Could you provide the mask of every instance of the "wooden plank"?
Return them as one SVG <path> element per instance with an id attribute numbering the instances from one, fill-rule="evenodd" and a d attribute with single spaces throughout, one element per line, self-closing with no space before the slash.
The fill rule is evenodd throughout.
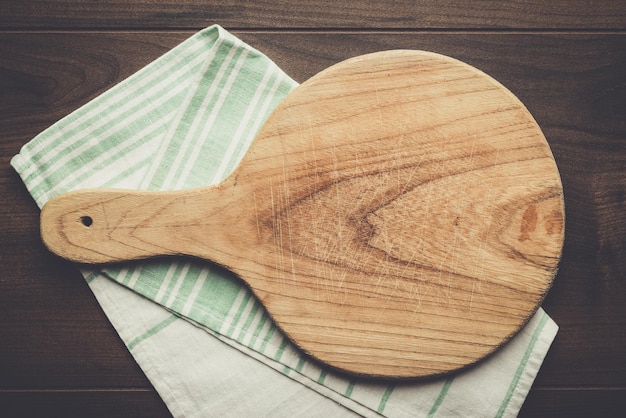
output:
<path id="1" fill-rule="evenodd" d="M 151 390 L 105 390 L 83 391 L 59 390 L 57 391 L 22 391 L 0 392 L 0 405 L 2 405 L 2 413 L 12 417 L 74 417 L 107 418 L 111 417 L 122 418 L 133 418 L 138 417 L 161 418 L 172 417 L 157 393 Z M 626 405 L 626 389 L 591 389 L 559 388 L 546 390 L 532 389 L 519 414 L 519 418 L 552 418 L 566 413 L 568 417 L 575 418 L 602 417 L 607 418 L 622 418 Z"/>
<path id="2" fill-rule="evenodd" d="M 444 34 L 255 33 L 242 31 L 235 33 L 270 56 L 299 81 L 348 56 L 389 48 L 421 48 L 454 56 L 488 72 L 520 97 L 540 124 L 554 152 L 563 179 L 566 203 L 566 243 L 560 271 L 544 305 L 561 329 L 523 409 L 524 416 L 554 416 L 556 412 L 570 416 L 593 416 L 623 410 L 626 373 L 626 288 L 622 285 L 626 270 L 623 238 L 626 234 L 626 211 L 624 207 L 626 122 L 623 118 L 626 100 L 624 65 L 626 58 L 626 37 L 622 35 Z M 32 136 L 189 36 L 191 31 L 180 32 L 114 33 L 0 33 L 0 122 L 3 131 L 0 140 L 0 195 L 5 197 L 0 216 L 11 221 L 0 224 L 1 247 L 0 302 L 1 317 L 11 319 L 0 323 L 0 388 L 62 388 L 69 381 L 80 387 L 146 388 L 147 382 L 105 319 L 75 270 L 69 266 L 62 267 L 40 247 L 37 210 L 7 162 Z M 92 330 L 85 330 L 75 319 L 78 312 L 86 317 Z M 128 403 L 136 416 L 151 405 Z M 18 300 L 24 300 L 25 308 L 10 314 Z M 22 402 L 37 403 L 36 394 L 23 397 Z M 603 389 L 595 392 L 571 387 L 580 385 Z M 76 312 L 68 307 L 68 300 L 76 304 Z M 74 399 L 82 395 L 73 393 L 63 399 Z M 113 407 L 104 400 L 103 409 Z"/>
<path id="3" fill-rule="evenodd" d="M 544 306 L 562 328 L 553 349 L 561 355 L 551 357 L 539 379 L 545 384 L 580 384 L 592 381 L 596 384 L 624 384 L 626 361 L 621 347 L 626 346 L 624 288 L 618 284 L 626 271 L 624 249 L 620 244 L 626 225 L 623 197 L 619 193 L 626 183 L 623 139 L 626 127 L 618 112 L 602 112 L 595 108 L 599 104 L 618 110 L 624 94 L 624 75 L 620 64 L 625 58 L 626 37 L 616 36 L 398 35 L 291 35 L 238 33 L 246 40 L 266 53 L 301 81 L 323 67 L 351 55 L 388 48 L 423 48 L 451 55 L 474 64 L 505 84 L 522 99 L 543 128 L 556 156 L 565 187 L 567 225 L 565 250 L 559 274 Z M 107 34 L 100 50 L 89 46 L 104 35 L 92 34 L 42 34 L 18 35 L 4 34 L 1 38 L 3 67 L 11 69 L 6 83 L 15 94 L 2 95 L 3 125 L 9 127 L 2 146 L 5 159 L 36 133 L 26 120 L 40 120 L 37 129 L 84 102 L 184 38 L 186 34 L 159 35 L 147 34 Z M 3 226 L 7 232 L 2 236 L 18 238 L 28 233 L 33 246 L 38 238 L 34 225 L 38 221 L 31 209 L 30 219 Z M 33 94 L 31 89 L 45 74 L 54 89 Z M 23 256 L 16 252 L 11 260 L 12 265 L 33 264 L 26 252 Z M 24 211 L 23 200 L 5 211 L 22 215 Z M 109 62 L 111 77 L 99 77 L 104 72 L 97 63 Z M 65 69 L 85 74 L 84 78 L 68 79 Z M 6 192 L 12 195 L 23 193 L 14 182 Z M 59 69 L 49 74 L 44 68 L 52 64 Z M 44 280 L 46 267 L 42 267 L 40 280 Z M 12 281 L 24 281 L 20 276 L 13 276 Z M 569 367 L 575 360 L 579 367 Z"/>
<path id="4" fill-rule="evenodd" d="M 147 36 L 122 35 L 110 33 L 98 34 L 66 34 L 52 35 L 27 33 L 3 34 L 0 43 L 0 75 L 3 85 L 1 108 L 5 122 L 2 133 L 4 141 L 17 135 L 27 135 L 20 140 L 25 143 L 28 139 L 110 87 L 138 70 L 182 41 L 192 33 L 152 33 Z M 10 157 L 7 148 L 2 148 L 2 156 Z M 6 141 L 0 147 L 6 147 Z"/>
<path id="5" fill-rule="evenodd" d="M 489 0 L 464 1 L 438 0 L 413 1 L 409 0 L 394 1 L 392 6 L 385 2 L 372 2 L 364 0 L 345 2 L 323 0 L 294 2 L 290 0 L 232 1 L 208 1 L 192 0 L 159 2 L 158 7 L 150 0 L 135 0 L 126 2 L 61 0 L 43 2 L 32 0 L 11 0 L 3 2 L 0 27 L 4 29 L 49 29 L 53 28 L 92 29 L 125 29 L 152 28 L 167 29 L 200 28 L 215 22 L 229 29 L 243 28 L 266 29 L 286 28 L 337 29 L 377 29 L 384 28 L 407 29 L 544 29 L 578 30 L 585 29 L 626 29 L 626 4 L 620 1 L 602 0 L 591 2 L 584 0 L 558 0 L 550 2 L 534 0 L 510 0 L 502 3 Z"/>
<path id="6" fill-rule="evenodd" d="M 0 412 L 6 417 L 80 417 L 103 418 L 107 417 L 126 418 L 161 418 L 172 417 L 165 405 L 156 392 L 150 388 L 143 390 L 98 390 L 92 391 L 76 390 L 8 391 L 0 391 Z"/>
<path id="7" fill-rule="evenodd" d="M 554 388 L 552 389 L 532 389 L 529 394 L 519 414 L 519 418 L 550 418 L 565 415 L 569 418 L 586 418 L 590 417 L 617 418 L 622 418 L 626 409 L 626 388 Z"/>
<path id="8" fill-rule="evenodd" d="M 133 418 L 137 417 L 164 418 L 171 416 L 165 405 L 153 390 L 105 390 L 83 391 L 59 390 L 57 391 L 22 391 L 0 392 L 0 403 L 3 413 L 12 417 L 59 417 L 82 416 L 94 418 L 125 417 Z M 621 418 L 626 407 L 626 391 L 622 389 L 588 389 L 561 388 L 557 389 L 543 390 L 532 389 L 520 412 L 519 418 L 550 418 L 561 415 L 566 411 L 568 417 L 577 418 L 600 417 L 607 418 Z"/>

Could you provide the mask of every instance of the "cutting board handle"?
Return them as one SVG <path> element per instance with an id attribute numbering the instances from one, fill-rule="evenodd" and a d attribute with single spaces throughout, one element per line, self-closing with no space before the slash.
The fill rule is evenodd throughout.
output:
<path id="1" fill-rule="evenodd" d="M 65 193 L 50 200 L 43 208 L 41 214 L 41 234 L 44 244 L 55 254 L 76 262 L 97 264 L 140 259 L 158 256 L 181 254 L 203 256 L 206 249 L 213 244 L 219 247 L 221 241 L 219 231 L 223 229 L 224 222 L 219 216 L 222 211 L 219 202 L 223 201 L 217 186 L 207 188 L 162 192 L 109 189 L 88 189 Z M 203 250 L 200 255 L 194 250 L 200 243 Z M 203 241 L 195 245 L 198 240 Z"/>

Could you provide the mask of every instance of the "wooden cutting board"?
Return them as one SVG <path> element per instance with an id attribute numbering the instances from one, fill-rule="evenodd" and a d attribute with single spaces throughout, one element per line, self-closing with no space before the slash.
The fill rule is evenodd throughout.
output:
<path id="1" fill-rule="evenodd" d="M 154 192 L 99 189 L 75 191 L 52 199 L 41 211 L 41 234 L 50 251 L 80 263 L 105 263 L 163 255 L 189 255 L 217 262 L 239 275 L 251 288 L 281 328 L 304 352 L 337 369 L 364 376 L 413 378 L 441 374 L 471 365 L 494 351 L 516 333 L 534 313 L 550 287 L 560 258 L 564 232 L 564 208 L 561 182 L 551 151 L 538 125 L 520 101 L 498 82 L 469 65 L 444 56 L 420 51 L 387 51 L 353 58 L 326 69 L 294 90 L 267 120 L 240 166 L 219 186 L 168 192 Z"/>

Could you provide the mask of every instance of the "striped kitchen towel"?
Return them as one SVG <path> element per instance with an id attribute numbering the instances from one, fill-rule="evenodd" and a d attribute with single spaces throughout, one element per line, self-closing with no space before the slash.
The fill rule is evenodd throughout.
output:
<path id="1" fill-rule="evenodd" d="M 456 374 L 422 382 L 383 382 L 344 377 L 318 366 L 297 350 L 279 330 L 250 291 L 232 273 L 204 261 L 181 259 L 140 261 L 118 268 L 82 271 L 104 311 L 174 416 L 390 416 L 516 416 L 557 331 L 556 325 L 541 308 L 525 328 L 498 352 L 476 366 Z M 24 146 L 11 162 L 39 206 L 57 194 L 86 187 L 105 187 L 163 190 L 189 188 L 219 183 L 237 166 L 268 115 L 297 84 L 269 59 L 219 26 L 203 30 L 129 78 L 56 123 Z"/>

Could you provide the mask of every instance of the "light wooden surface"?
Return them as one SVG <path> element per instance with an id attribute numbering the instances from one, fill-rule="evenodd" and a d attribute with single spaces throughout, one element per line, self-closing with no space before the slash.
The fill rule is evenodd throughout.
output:
<path id="1" fill-rule="evenodd" d="M 186 254 L 211 260 L 229 268 L 249 284 L 281 328 L 308 354 L 337 369 L 362 375 L 411 378 L 442 374 L 470 365 L 497 349 L 526 323 L 549 289 L 560 257 L 564 233 L 563 197 L 559 174 L 547 142 L 532 116 L 514 95 L 495 80 L 471 66 L 441 55 L 420 51 L 399 50 L 374 53 L 347 60 L 319 73 L 290 94 L 270 117 L 237 170 L 219 186 L 171 192 L 150 192 L 103 190 L 78 191 L 59 196 L 44 206 L 41 219 L 43 241 L 52 251 L 73 261 L 99 263 L 166 255 Z"/>
<path id="2" fill-rule="evenodd" d="M 0 214 L 0 414 L 13 417 L 169 417 L 169 412 L 107 320 L 75 266 L 50 254 L 40 241 L 39 211 L 8 162 L 20 147 L 56 121 L 146 65 L 203 27 L 218 23 L 277 62 L 293 78 L 301 83 L 326 67 L 349 57 L 379 50 L 400 48 L 429 50 L 459 58 L 496 77 L 522 100 L 541 126 L 558 164 L 564 188 L 567 230 L 559 272 L 542 306 L 559 326 L 559 332 L 521 410 L 520 417 L 623 417 L 626 406 L 626 248 L 624 241 L 626 234 L 626 128 L 624 116 L 626 99 L 626 3 L 620 0 L 492 1 L 402 0 L 374 5 L 370 1 L 266 0 L 231 2 L 197 0 L 112 2 L 107 0 L 5 0 L 0 7 L 0 194 L 3 198 Z"/>

